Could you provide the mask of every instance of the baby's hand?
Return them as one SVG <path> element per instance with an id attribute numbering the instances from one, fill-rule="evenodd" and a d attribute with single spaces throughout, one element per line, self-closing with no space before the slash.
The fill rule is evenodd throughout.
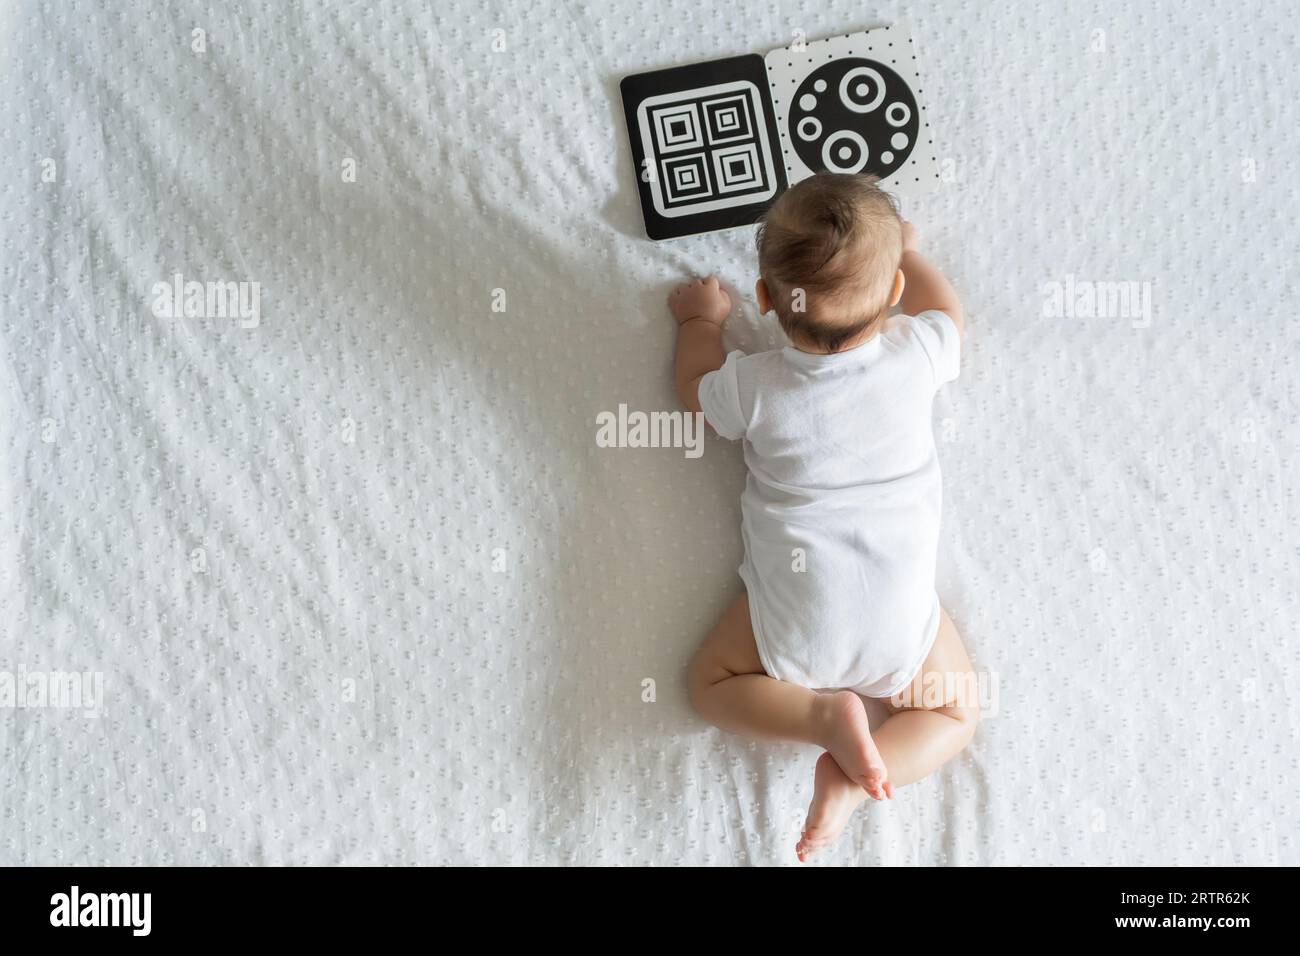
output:
<path id="1" fill-rule="evenodd" d="M 919 251 L 919 235 L 917 230 L 913 223 L 907 220 L 903 220 L 902 227 L 903 248 L 904 252 L 911 251 Z"/>
<path id="2" fill-rule="evenodd" d="M 667 304 L 679 325 L 694 319 L 703 319 L 708 322 L 720 325 L 731 311 L 732 305 L 730 297 L 720 286 L 715 275 L 680 285 L 669 296 Z"/>

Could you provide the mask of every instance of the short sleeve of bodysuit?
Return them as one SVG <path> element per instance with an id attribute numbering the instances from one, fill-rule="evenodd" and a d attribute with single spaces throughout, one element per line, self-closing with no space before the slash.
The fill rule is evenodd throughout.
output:
<path id="1" fill-rule="evenodd" d="M 955 324 L 947 314 L 938 310 L 929 310 L 912 317 L 911 323 L 913 331 L 929 359 L 934 373 L 936 387 L 958 378 L 960 364 L 960 335 Z"/>
<path id="2" fill-rule="evenodd" d="M 748 423 L 740 404 L 740 393 L 738 377 L 740 359 L 744 358 L 744 353 L 738 350 L 730 352 L 721 368 L 704 375 L 700 380 L 698 394 L 701 407 L 707 421 L 720 436 L 733 440 L 744 437 Z"/>

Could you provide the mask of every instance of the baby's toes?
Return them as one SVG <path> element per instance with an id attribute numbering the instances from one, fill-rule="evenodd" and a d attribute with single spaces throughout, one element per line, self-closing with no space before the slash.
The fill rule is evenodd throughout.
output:
<path id="1" fill-rule="evenodd" d="M 805 862 L 813 855 L 822 849 L 825 845 L 824 841 L 814 841 L 806 839 L 800 841 L 796 848 L 796 852 L 800 862 Z"/>

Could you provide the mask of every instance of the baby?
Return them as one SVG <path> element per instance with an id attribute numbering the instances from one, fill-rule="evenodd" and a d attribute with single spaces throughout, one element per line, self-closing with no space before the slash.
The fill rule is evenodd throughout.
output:
<path id="1" fill-rule="evenodd" d="M 739 570 L 745 588 L 704 641 L 688 669 L 688 694 L 700 714 L 723 730 L 760 738 L 807 742 L 823 749 L 815 770 L 813 798 L 796 852 L 801 862 L 836 838 L 863 798 L 892 799 L 894 787 L 918 781 L 963 749 L 974 735 L 979 706 L 967 697 L 974 678 L 961 638 L 936 597 L 935 572 L 941 505 L 941 478 L 931 427 L 931 403 L 938 387 L 957 377 L 964 316 L 952 287 L 918 250 L 915 231 L 871 177 L 822 173 L 793 186 L 768 211 L 758 231 L 759 272 L 755 295 L 762 313 L 775 311 L 792 346 L 747 356 L 722 350 L 721 326 L 733 303 L 714 277 L 679 286 L 668 299 L 679 328 L 674 379 L 682 402 L 728 439 L 743 439 L 748 476 L 742 499 L 744 561 Z M 890 716 L 872 733 L 862 697 L 884 698 Z"/>

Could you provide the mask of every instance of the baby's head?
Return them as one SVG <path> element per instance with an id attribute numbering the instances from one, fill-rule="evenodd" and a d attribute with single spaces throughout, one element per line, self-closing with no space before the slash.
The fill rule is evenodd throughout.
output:
<path id="1" fill-rule="evenodd" d="M 903 280 L 900 265 L 903 249 L 902 222 L 892 198 L 877 186 L 874 176 L 824 173 L 807 178 L 785 192 L 765 214 L 757 234 L 760 274 L 756 290 L 761 311 L 776 310 L 782 327 L 796 346 L 810 351 L 834 352 L 858 343 L 882 321 L 902 294 Z"/>

